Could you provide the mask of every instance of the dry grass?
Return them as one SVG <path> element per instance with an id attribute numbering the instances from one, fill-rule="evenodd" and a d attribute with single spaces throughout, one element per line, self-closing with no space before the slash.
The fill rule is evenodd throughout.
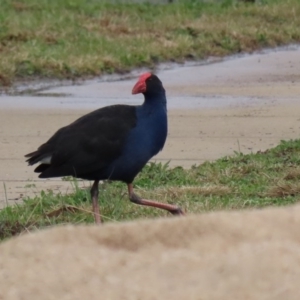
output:
<path id="1" fill-rule="evenodd" d="M 294 167 L 296 168 L 290 168 L 287 173 L 284 177 L 285 180 L 299 180 L 300 178 L 300 168 L 298 167 Z"/>
<path id="2" fill-rule="evenodd" d="M 267 190 L 266 196 L 277 198 L 282 197 L 293 196 L 291 197 L 299 196 L 300 194 L 300 183 L 294 183 L 284 182 L 285 181 L 277 183 L 277 185 L 270 188 L 268 192 Z"/>
<path id="3" fill-rule="evenodd" d="M 264 47 L 271 47 L 300 41 L 300 17 L 300 2 L 296 0 L 265 1 L 261 4 L 250 4 L 233 1 L 200 2 L 190 1 L 181 1 L 167 5 L 135 4 L 106 4 L 101 1 L 92 1 L 75 0 L 71 2 L 54 0 L 50 1 L 27 0 L 19 1 L 1 0 L 0 23 L 0 81 L 5 86 L 17 78 L 40 77 L 73 78 L 80 76 L 97 76 L 107 72 L 125 72 L 135 67 L 145 66 L 154 67 L 157 62 L 176 60 L 199 59 L 209 56 L 221 56 L 233 53 L 248 52 Z"/>
<path id="4" fill-rule="evenodd" d="M 222 196 L 227 195 L 232 193 L 232 189 L 228 186 L 216 185 L 206 185 L 204 186 L 181 186 L 163 187 L 157 188 L 151 191 L 142 191 L 142 195 L 145 197 L 152 198 L 157 199 L 155 198 L 163 199 L 166 201 L 176 202 L 184 197 L 197 196 L 204 196 L 202 197 L 211 196 Z"/>

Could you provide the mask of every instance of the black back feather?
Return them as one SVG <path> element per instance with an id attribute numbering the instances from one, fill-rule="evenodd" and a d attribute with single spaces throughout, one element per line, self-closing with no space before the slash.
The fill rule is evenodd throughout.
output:
<path id="1" fill-rule="evenodd" d="M 51 164 L 45 164 L 43 163 L 36 168 L 34 172 L 41 173 L 39 177 L 44 178 L 52 177 L 69 176 L 81 177 L 85 174 L 94 172 L 108 165 L 117 158 L 121 154 L 130 130 L 136 126 L 136 107 L 127 105 L 113 105 L 96 110 L 78 119 L 69 125 L 58 130 L 46 143 L 41 145 L 38 150 L 24 156 L 28 157 L 27 162 L 32 165 L 51 155 Z"/>

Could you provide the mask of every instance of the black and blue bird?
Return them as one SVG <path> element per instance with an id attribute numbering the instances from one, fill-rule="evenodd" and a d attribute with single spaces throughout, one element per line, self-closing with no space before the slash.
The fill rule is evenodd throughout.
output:
<path id="1" fill-rule="evenodd" d="M 40 178 L 46 178 L 68 176 L 94 181 L 91 190 L 94 217 L 97 224 L 101 223 L 101 218 L 98 200 L 99 180 L 123 181 L 128 187 L 129 199 L 134 203 L 164 209 L 175 215 L 184 215 L 183 211 L 177 206 L 140 198 L 133 190 L 133 180 L 151 158 L 163 149 L 166 140 L 168 127 L 167 116 L 167 103 L 165 90 L 162 83 L 156 75 L 150 73 L 146 73 L 141 75 L 138 81 L 133 88 L 132 94 L 144 93 L 144 104 L 135 106 L 127 105 L 114 105 L 101 108 L 81 117 L 69 125 L 61 128 L 45 143 L 40 146 L 37 150 L 25 156 L 29 165 L 39 164 L 34 171 L 38 173 Z"/>

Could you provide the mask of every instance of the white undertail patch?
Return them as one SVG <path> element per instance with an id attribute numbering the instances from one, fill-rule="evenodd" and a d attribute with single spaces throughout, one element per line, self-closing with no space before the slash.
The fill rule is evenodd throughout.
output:
<path id="1" fill-rule="evenodd" d="M 51 162 L 52 156 L 48 156 L 39 161 L 39 163 L 47 164 L 51 164 Z"/>

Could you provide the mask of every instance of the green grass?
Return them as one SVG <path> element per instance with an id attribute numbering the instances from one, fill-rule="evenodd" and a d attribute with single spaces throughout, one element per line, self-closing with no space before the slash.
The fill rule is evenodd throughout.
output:
<path id="1" fill-rule="evenodd" d="M 237 153 L 232 157 L 225 157 L 213 162 L 207 162 L 187 170 L 180 167 L 170 168 L 166 165 L 150 163 L 143 170 L 135 180 L 136 193 L 144 197 L 155 199 L 159 201 L 177 204 L 189 213 L 199 213 L 209 211 L 256 208 L 287 205 L 299 201 L 300 193 L 300 140 L 292 140 L 282 143 L 278 146 L 265 152 L 246 155 Z M 56 225 L 71 223 L 76 224 L 93 223 L 89 190 L 79 189 L 73 181 L 74 187 L 74 193 L 69 195 L 55 195 L 51 192 L 47 193 L 42 192 L 40 196 L 30 199 L 26 199 L 23 204 L 6 207 L 0 211 L 0 240 L 25 232 Z M 101 213 L 105 222 L 117 222 L 136 219 L 155 218 L 168 215 L 164 211 L 140 206 L 130 203 L 127 196 L 126 185 L 118 182 L 111 183 L 107 182 L 100 186 L 100 201 Z"/>
<path id="2" fill-rule="evenodd" d="M 142 66 L 152 67 L 159 62 L 172 61 L 183 61 L 187 59 L 201 59 L 210 56 L 222 56 L 235 53 L 248 52 L 265 47 L 272 47 L 300 41 L 300 0 L 261 0 L 256 3 L 245 3 L 241 1 L 227 0 L 212 1 L 182 0 L 168 5 L 123 3 L 116 4 L 93 0 L 0 0 L 0 85 L 9 85 L 17 80 L 25 78 L 71 78 L 93 76 L 98 76 L 104 73 L 123 72 Z"/>

